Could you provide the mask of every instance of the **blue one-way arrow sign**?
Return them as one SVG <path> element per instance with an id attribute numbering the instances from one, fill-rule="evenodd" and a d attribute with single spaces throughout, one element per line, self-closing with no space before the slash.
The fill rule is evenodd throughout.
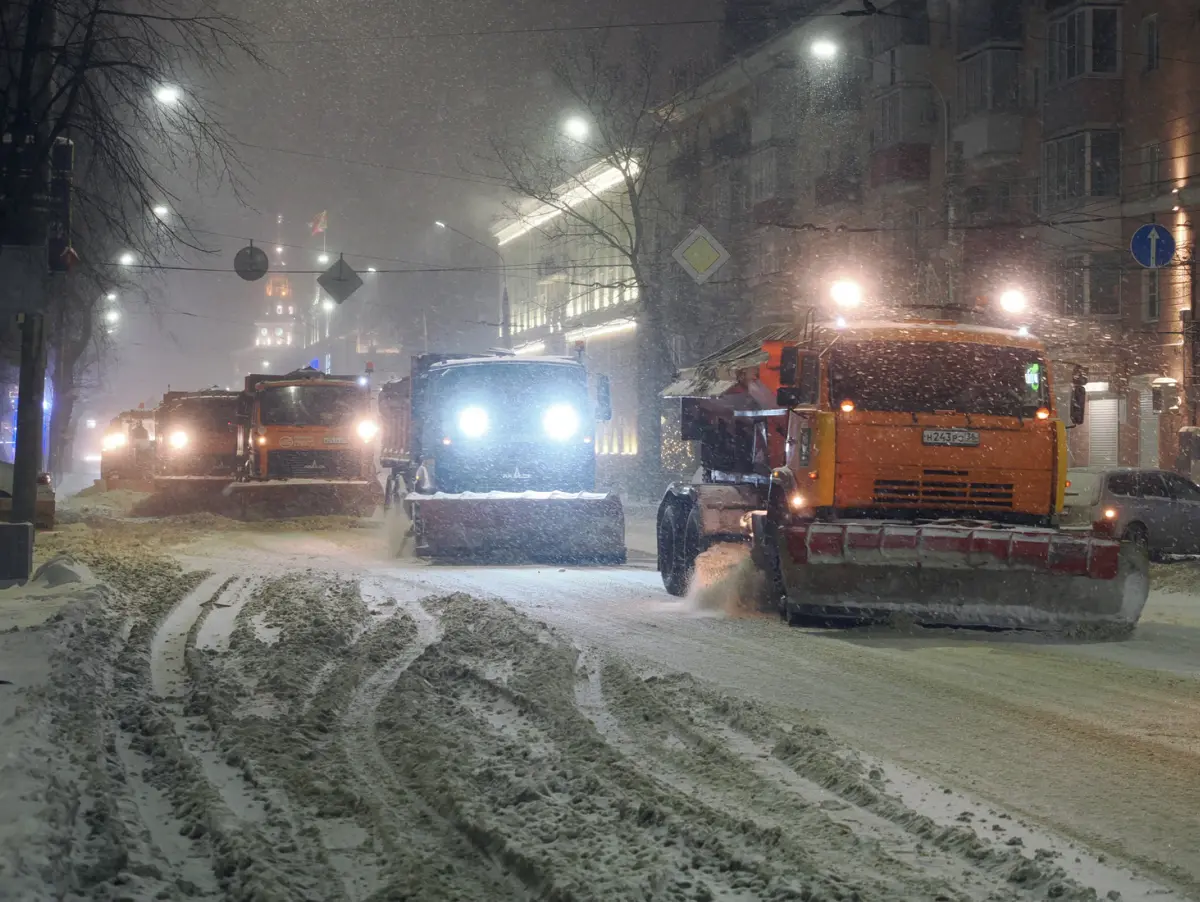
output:
<path id="1" fill-rule="evenodd" d="M 1130 247 L 1132 256 L 1143 268 L 1160 268 L 1170 263 L 1176 253 L 1176 243 L 1170 231 L 1162 225 L 1151 223 L 1140 226 L 1131 238 Z"/>

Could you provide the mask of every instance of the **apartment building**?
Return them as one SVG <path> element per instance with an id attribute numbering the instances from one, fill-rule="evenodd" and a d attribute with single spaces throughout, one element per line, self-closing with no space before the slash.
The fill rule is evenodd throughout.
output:
<path id="1" fill-rule="evenodd" d="M 683 356 L 694 358 L 722 343 L 731 331 L 820 309 L 834 280 L 855 279 L 869 297 L 920 311 L 936 305 L 965 305 L 1013 288 L 1024 292 L 1033 309 L 1025 325 L 1048 341 L 1054 362 L 1086 364 L 1090 373 L 1091 414 L 1085 427 L 1072 430 L 1070 446 L 1074 465 L 1171 465 L 1178 428 L 1195 423 L 1190 334 L 1194 235 L 1189 204 L 1200 204 L 1194 136 L 1200 130 L 1199 21 L 1193 5 L 1174 0 L 1117 3 L 896 0 L 874 15 L 808 17 L 743 51 L 691 89 L 692 100 L 677 125 L 674 157 L 661 191 L 668 200 L 654 237 L 660 258 L 694 225 L 705 224 L 733 253 L 717 279 L 702 288 L 668 267 L 665 290 L 673 303 Z M 1171 229 L 1179 249 L 1171 265 L 1143 270 L 1128 251 L 1132 233 L 1148 221 Z M 810 12 L 863 11 L 862 3 L 829 3 Z"/>

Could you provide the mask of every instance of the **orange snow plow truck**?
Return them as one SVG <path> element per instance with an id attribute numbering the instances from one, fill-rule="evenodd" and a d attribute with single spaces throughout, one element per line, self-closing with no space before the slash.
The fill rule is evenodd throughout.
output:
<path id="1" fill-rule="evenodd" d="M 1080 532 L 1058 527 L 1067 481 L 1066 429 L 1084 422 L 1086 375 L 1077 366 L 1068 393 L 1067 425 L 1060 419 L 1046 349 L 1040 340 L 1018 331 L 935 320 L 765 328 L 685 371 L 662 393 L 681 402 L 682 439 L 699 442 L 701 465 L 693 482 L 669 486 L 657 514 L 658 566 L 670 594 L 686 593 L 700 552 L 719 541 L 749 542 L 753 561 L 766 577 L 769 603 L 790 621 L 858 623 L 902 617 L 927 625 L 1040 629 L 1135 626 L 1148 596 L 1148 559 L 1145 551 L 1109 535 L 1102 522 Z"/>
<path id="2" fill-rule="evenodd" d="M 310 367 L 282 375 L 252 374 L 246 377 L 238 418 L 238 462 L 235 481 L 224 490 L 241 504 L 243 514 L 256 510 L 267 516 L 342 513 L 367 516 L 384 497 L 377 475 L 374 451 L 378 425 L 371 409 L 371 397 L 366 377 L 325 374 Z"/>

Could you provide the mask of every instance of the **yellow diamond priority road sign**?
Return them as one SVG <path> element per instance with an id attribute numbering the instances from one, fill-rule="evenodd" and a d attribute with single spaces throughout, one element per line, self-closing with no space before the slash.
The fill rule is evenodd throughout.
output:
<path id="1" fill-rule="evenodd" d="M 698 284 L 705 284 L 730 258 L 730 253 L 702 226 L 698 226 L 674 250 L 673 257 L 692 277 Z"/>

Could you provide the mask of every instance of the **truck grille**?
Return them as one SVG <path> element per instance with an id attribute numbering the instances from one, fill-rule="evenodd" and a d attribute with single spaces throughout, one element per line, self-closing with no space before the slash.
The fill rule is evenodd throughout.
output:
<path id="1" fill-rule="evenodd" d="M 926 469 L 919 480 L 879 479 L 874 482 L 874 503 L 912 507 L 1011 509 L 1013 505 L 1013 484 L 971 481 L 969 472 L 962 470 L 932 470 Z"/>
<path id="2" fill-rule="evenodd" d="M 362 461 L 361 452 L 346 450 L 290 450 L 273 450 L 268 453 L 268 476 L 284 478 L 359 478 L 362 473 Z"/>

